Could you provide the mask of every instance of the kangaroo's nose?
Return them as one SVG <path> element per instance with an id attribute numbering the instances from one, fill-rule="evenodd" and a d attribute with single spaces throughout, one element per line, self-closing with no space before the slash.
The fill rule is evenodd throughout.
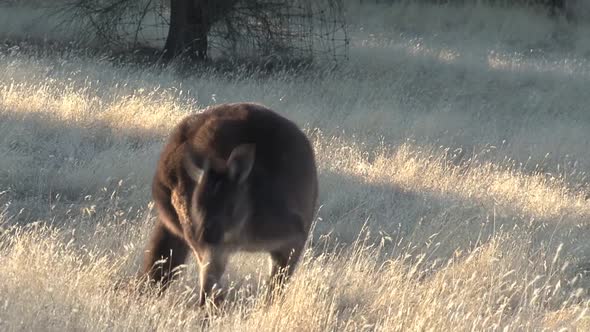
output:
<path id="1" fill-rule="evenodd" d="M 205 227 L 203 237 L 204 242 L 208 244 L 220 244 L 222 240 L 223 236 L 223 228 L 221 222 L 217 220 L 208 223 Z"/>

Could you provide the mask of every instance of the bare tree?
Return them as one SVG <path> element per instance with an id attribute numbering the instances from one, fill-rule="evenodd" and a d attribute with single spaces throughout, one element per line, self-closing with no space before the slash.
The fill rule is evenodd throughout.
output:
<path id="1" fill-rule="evenodd" d="M 101 45 L 136 47 L 147 41 L 147 31 L 167 31 L 160 34 L 158 42 L 162 42 L 163 57 L 168 60 L 181 56 L 197 60 L 203 60 L 208 58 L 212 49 L 218 50 L 220 54 L 238 56 L 247 53 L 251 55 L 265 56 L 271 54 L 289 57 L 314 57 L 321 53 L 336 56 L 340 54 L 345 55 L 348 43 L 343 11 L 342 0 L 70 0 L 67 6 L 61 8 L 61 12 L 67 14 L 68 20 L 82 27 L 84 31 L 83 35 L 94 36 L 100 40 Z"/>
<path id="2" fill-rule="evenodd" d="M 179 55 L 185 53 L 190 57 L 200 59 L 205 59 L 208 48 L 208 35 L 213 25 L 231 11 L 238 0 L 171 0 L 170 9 L 170 17 L 169 30 L 164 48 L 166 58 L 170 59 Z"/>

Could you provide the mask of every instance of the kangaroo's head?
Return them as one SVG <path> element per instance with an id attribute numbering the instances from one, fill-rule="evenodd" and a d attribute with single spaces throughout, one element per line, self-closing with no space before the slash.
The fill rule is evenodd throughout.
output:
<path id="1" fill-rule="evenodd" d="M 251 207 L 249 179 L 255 160 L 255 146 L 251 144 L 243 144 L 234 148 L 227 161 L 204 159 L 197 163 L 193 157 L 185 159 L 186 170 L 196 182 L 196 187 L 192 195 L 190 213 L 196 238 L 208 244 L 220 244 L 228 234 L 235 234 L 240 232 L 251 213 Z"/>

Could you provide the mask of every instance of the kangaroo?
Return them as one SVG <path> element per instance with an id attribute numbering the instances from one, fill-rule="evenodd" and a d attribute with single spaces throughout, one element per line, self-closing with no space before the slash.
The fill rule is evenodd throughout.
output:
<path id="1" fill-rule="evenodd" d="M 229 256 L 238 251 L 270 253 L 270 282 L 273 289 L 284 284 L 294 272 L 305 245 L 315 213 L 318 195 L 317 169 L 313 148 L 305 135 L 294 123 L 262 105 L 251 103 L 233 103 L 216 105 L 186 117 L 175 127 L 160 156 L 152 184 L 152 194 L 158 218 L 144 257 L 142 275 L 161 284 L 161 291 L 165 290 L 173 278 L 173 270 L 184 262 L 190 251 L 195 256 L 200 272 L 199 306 L 204 305 L 209 298 L 218 304 L 224 296 L 212 293 L 224 272 Z M 158 264 L 163 258 L 167 264 Z"/>

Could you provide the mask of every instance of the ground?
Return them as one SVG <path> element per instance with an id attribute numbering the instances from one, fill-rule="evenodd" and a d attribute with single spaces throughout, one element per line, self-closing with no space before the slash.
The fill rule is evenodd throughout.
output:
<path id="1" fill-rule="evenodd" d="M 516 8 L 409 6 L 355 8 L 349 61 L 332 71 L 327 65 L 309 73 L 286 72 L 270 75 L 209 73 L 190 76 L 175 70 L 116 63 L 74 48 L 52 49 L 22 42 L 0 46 L 0 276 L 0 330 L 26 330 L 138 330 L 278 331 L 357 330 L 403 331 L 532 330 L 590 330 L 590 241 L 590 192 L 585 174 L 590 170 L 590 113 L 586 112 L 590 74 L 588 25 L 552 19 Z M 198 279 L 192 259 L 168 293 L 157 300 L 131 289 L 155 216 L 149 194 L 156 158 L 168 133 L 182 116 L 219 102 L 257 101 L 298 122 L 312 140 L 317 157 L 320 181 L 320 206 L 306 254 L 283 298 L 269 307 L 257 301 L 261 282 L 269 273 L 265 255 L 238 255 L 233 257 L 225 281 L 234 291 L 222 309 L 199 309 L 195 307 Z M 26 21 L 3 9 L 0 15 L 22 24 Z M 49 30 L 29 25 L 29 36 Z M 18 29 L 2 25 L 6 38 Z"/>

